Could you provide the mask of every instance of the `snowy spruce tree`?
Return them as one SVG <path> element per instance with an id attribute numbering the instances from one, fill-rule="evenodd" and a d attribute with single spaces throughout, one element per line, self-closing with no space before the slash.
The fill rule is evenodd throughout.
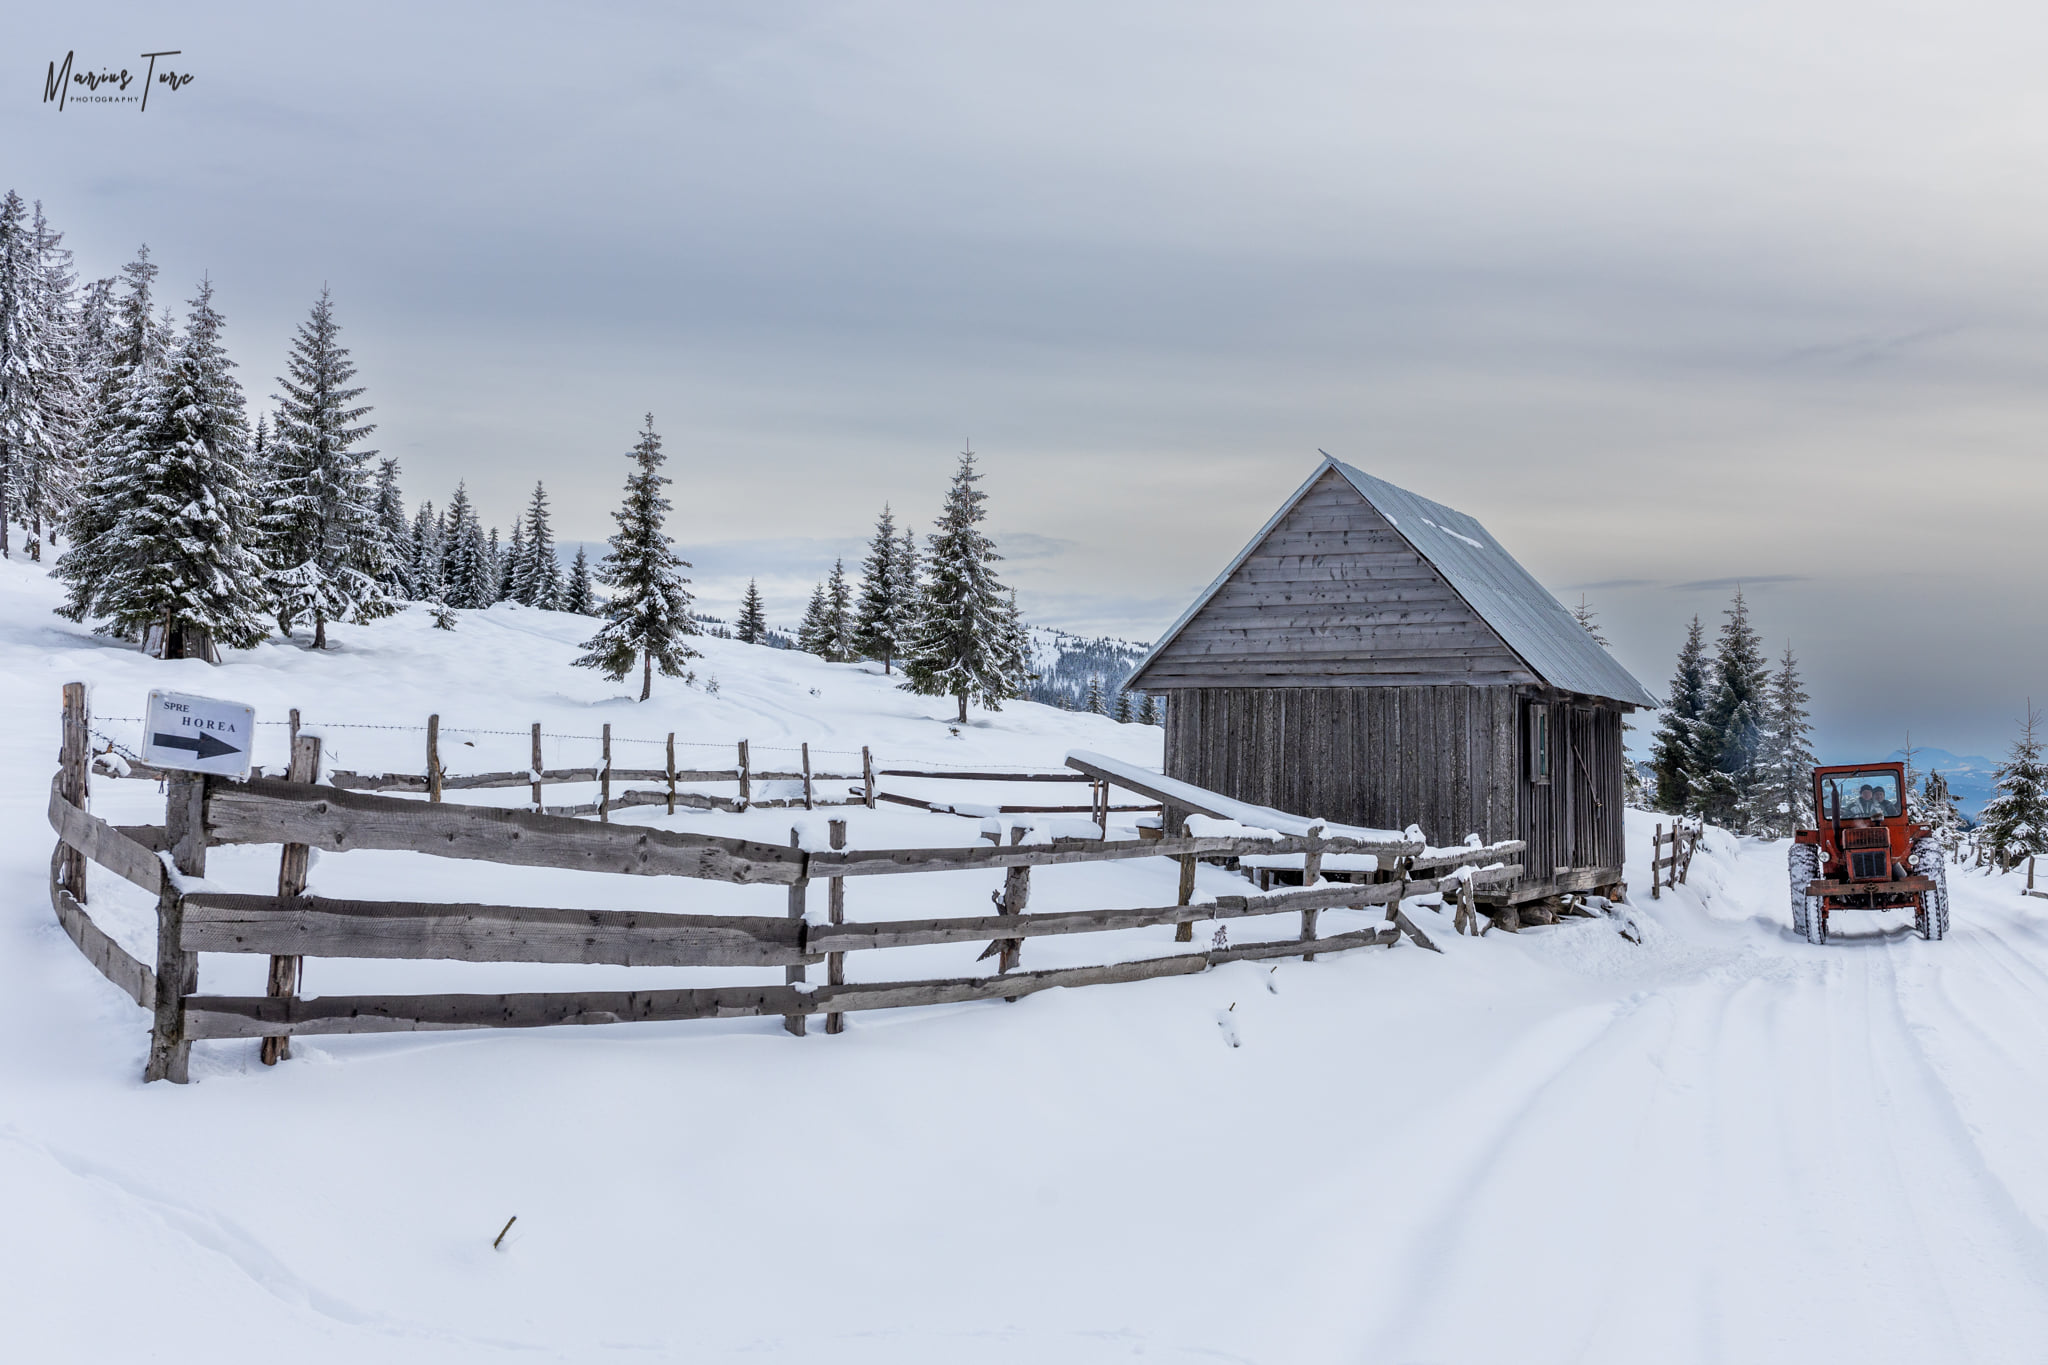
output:
<path id="1" fill-rule="evenodd" d="M 441 596 L 443 591 L 443 538 L 440 519 L 431 501 L 423 499 L 416 510 L 411 523 L 406 550 L 408 573 L 416 600 L 427 601 Z"/>
<path id="2" fill-rule="evenodd" d="M 980 479 L 971 450 L 962 453 L 937 529 L 928 538 L 925 581 L 918 626 L 905 659 L 906 688 L 920 695 L 955 697 L 959 723 L 965 723 L 970 700 L 994 710 L 1023 691 L 1027 654 L 1020 620 L 993 567 L 1000 557 L 978 526 L 984 517 L 986 495 L 974 486 Z"/>
<path id="3" fill-rule="evenodd" d="M 76 279 L 70 252 L 63 247 L 63 235 L 51 226 L 38 200 L 32 206 L 29 234 L 36 271 L 33 310 L 50 364 L 35 392 L 49 446 L 19 467 L 16 496 L 9 500 L 26 532 L 25 544 L 30 560 L 40 562 L 45 535 L 54 544 L 56 532 L 81 483 L 86 461 L 84 439 L 89 414 L 87 377 L 96 366 L 97 357 L 86 349 L 75 304 Z"/>
<path id="4" fill-rule="evenodd" d="M 131 476 L 136 434 L 164 357 L 165 339 L 153 312 L 153 287 L 158 271 L 145 244 L 122 270 L 124 287 L 99 355 L 83 423 L 86 463 L 83 485 L 69 507 L 63 529 L 69 546 L 56 565 L 56 575 L 67 583 L 67 601 L 59 612 L 80 622 L 95 615 L 103 580 L 124 564 L 110 533 L 125 511 L 136 504 Z"/>
<path id="5" fill-rule="evenodd" d="M 742 642 L 752 644 L 763 643 L 768 630 L 763 603 L 755 580 L 750 579 L 747 591 L 743 599 L 735 630 L 736 638 Z"/>
<path id="6" fill-rule="evenodd" d="M 1131 699 L 1128 692 L 1120 688 L 1116 692 L 1112 713 L 1113 719 L 1120 724 L 1130 724 L 1133 718 Z"/>
<path id="7" fill-rule="evenodd" d="M 1930 837 L 1946 858 L 1952 860 L 1957 857 L 1965 832 L 1963 820 L 1947 781 L 1938 771 L 1930 770 L 1912 804 L 1915 821 L 1929 827 Z"/>
<path id="8" fill-rule="evenodd" d="M 655 668 L 670 677 L 684 676 L 686 660 L 698 656 L 687 640 L 699 630 L 690 610 L 692 598 L 681 570 L 691 566 L 677 557 L 662 525 L 671 506 L 662 489 L 672 481 L 659 472 L 665 461 L 650 412 L 641 435 L 629 457 L 635 462 L 620 510 L 614 514 L 618 529 L 611 538 L 599 577 L 613 591 L 604 608 L 605 624 L 585 646 L 590 652 L 577 664 L 600 669 L 615 682 L 624 679 L 638 660 L 642 673 L 641 701 L 649 698 Z"/>
<path id="9" fill-rule="evenodd" d="M 537 481 L 522 524 L 524 533 L 524 555 L 514 579 L 512 596 L 524 604 L 546 610 L 556 610 L 562 596 L 563 584 L 551 526 L 549 503 L 542 483 Z"/>
<path id="10" fill-rule="evenodd" d="M 830 658 L 843 663 L 860 657 L 856 641 L 857 619 L 853 589 L 845 573 L 843 560 L 837 560 L 825 584 L 826 625 Z"/>
<path id="11" fill-rule="evenodd" d="M 1103 681 L 1099 674 L 1090 674 L 1086 684 L 1084 708 L 1087 713 L 1099 715 L 1105 714 Z"/>
<path id="12" fill-rule="evenodd" d="M 109 568 L 98 584 L 91 614 L 104 618 L 101 631 L 153 641 L 160 657 L 218 660 L 217 646 L 251 647 L 267 635 L 264 567 L 248 544 L 254 527 L 254 503 L 247 468 L 248 432 L 243 394 L 221 343 L 223 320 L 213 306 L 211 282 L 203 282 L 191 308 L 184 338 L 153 383 L 140 411 L 126 477 L 132 497 L 108 535 Z"/>
<path id="13" fill-rule="evenodd" d="M 397 458 L 383 458 L 379 463 L 376 484 L 377 521 L 386 565 L 384 583 L 387 591 L 395 598 L 411 600 L 419 596 L 412 579 L 412 528 L 406 515 L 397 479 L 399 468 Z"/>
<path id="14" fill-rule="evenodd" d="M 1656 783 L 1655 806 L 1660 811 L 1675 814 L 1692 814 L 1697 808 L 1695 785 L 1699 775 L 1701 720 L 1707 697 L 1707 673 L 1701 621 L 1694 616 L 1680 652 L 1670 691 L 1653 744 L 1651 764 Z"/>
<path id="15" fill-rule="evenodd" d="M 1769 674 L 1759 635 L 1751 624 L 1743 593 L 1738 587 L 1717 640 L 1712 691 L 1702 719 L 1701 775 L 1698 781 L 1699 811 L 1714 822 L 1741 831 L 1743 808 L 1754 780 Z"/>
<path id="16" fill-rule="evenodd" d="M 1799 829 L 1813 827 L 1812 777 L 1817 761 L 1811 746 L 1812 727 L 1795 654 L 1788 643 L 1765 692 L 1754 780 L 1745 797 L 1740 823 L 1746 833 L 1768 838 L 1786 838 Z"/>
<path id="17" fill-rule="evenodd" d="M 1988 850 L 1998 868 L 2008 868 L 2028 856 L 2048 853 L 2048 764 L 2044 764 L 2042 739 L 2039 734 L 2041 713 L 2029 704 L 2019 734 L 1994 776 L 1995 796 L 1985 804 L 1979 816 L 1981 846 Z"/>
<path id="18" fill-rule="evenodd" d="M 461 481 L 441 522 L 442 560 L 441 574 L 445 601 L 451 608 L 482 609 L 491 605 L 495 593 L 494 568 L 486 537 L 466 488 L 466 481 Z"/>
<path id="19" fill-rule="evenodd" d="M 509 544 L 499 564 L 496 600 L 510 600 L 519 601 L 518 590 L 525 572 L 527 553 L 523 521 L 515 519 Z"/>
<path id="20" fill-rule="evenodd" d="M 816 585 L 800 622 L 797 637 L 797 649 L 812 654 L 822 659 L 830 659 L 832 647 L 832 632 L 825 584 L 821 581 Z"/>
<path id="21" fill-rule="evenodd" d="M 34 218 L 23 199 L 11 189 L 0 200 L 0 556 L 10 555 L 10 527 L 37 525 L 46 506 L 46 490 L 57 476 L 62 460 L 62 441 L 71 408 L 62 396 L 70 388 L 61 337 L 66 320 L 51 314 Z"/>
<path id="22" fill-rule="evenodd" d="M 301 619 L 313 622 L 313 648 L 325 648 L 327 622 L 352 618 L 367 622 L 395 610 L 383 582 L 387 571 L 374 485 L 366 465 L 377 453 L 358 446 L 375 428 L 362 420 L 372 409 L 358 402 L 365 389 L 348 384 L 357 371 L 341 344 L 329 292 L 325 287 L 296 333 L 280 388 L 267 481 L 262 493 L 263 549 L 280 626 L 288 635 Z"/>
<path id="23" fill-rule="evenodd" d="M 855 651 L 862 657 L 883 661 L 885 675 L 893 671 L 894 660 L 902 654 L 915 625 L 916 609 L 915 565 L 905 563 L 909 537 L 898 538 L 891 509 L 885 505 L 862 567 L 862 579 L 855 628 Z"/>
<path id="24" fill-rule="evenodd" d="M 599 615 L 599 602 L 593 588 L 592 574 L 585 549 L 580 543 L 564 586 L 559 609 L 572 614 L 591 616 Z"/>
<path id="25" fill-rule="evenodd" d="M 482 605 L 489 606 L 504 598 L 506 585 L 508 556 L 501 546 L 499 530 L 494 525 L 489 531 L 486 544 L 487 580 L 487 601 Z"/>
<path id="26" fill-rule="evenodd" d="M 1151 694 L 1143 694 L 1137 717 L 1138 723 L 1145 725 L 1160 725 L 1163 719 L 1157 699 Z"/>

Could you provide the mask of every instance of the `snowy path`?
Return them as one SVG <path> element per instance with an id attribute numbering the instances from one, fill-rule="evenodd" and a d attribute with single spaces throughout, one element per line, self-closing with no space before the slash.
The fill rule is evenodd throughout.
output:
<path id="1" fill-rule="evenodd" d="M 0 596 L 0 681 L 33 702 L 29 724 L 0 736 L 0 1178 L 0 1315 L 9 1359 L 387 1361 L 1215 1362 L 2040 1362 L 2048 1350 L 2048 901 L 2021 899 L 2013 880 L 1956 875 L 1953 937 L 1928 945 L 1898 916 L 1845 918 L 1825 949 L 1793 939 L 1785 920 L 1783 849 L 1713 836 L 1687 887 L 1654 903 L 1636 892 L 1637 946 L 1602 921 L 1281 965 L 1240 963 L 1196 977 L 855 1018 L 845 1036 L 790 1039 L 771 1021 L 302 1040 L 291 1065 L 262 1069 L 251 1044 L 201 1044 L 192 1087 L 139 1085 L 147 1019 L 91 971 L 49 917 L 44 806 L 60 681 L 85 675 L 113 701 L 162 671 Z M 718 650 L 726 690 L 633 707 L 529 655 L 536 641 L 567 655 L 575 628 L 514 618 L 445 635 L 378 626 L 323 660 L 281 647 L 178 683 L 347 719 L 377 687 L 385 709 L 423 711 L 457 695 L 480 726 L 539 715 L 567 735 L 603 717 L 720 738 L 735 728 L 917 755 L 1022 763 L 1144 738 L 1100 719 L 1019 706 L 958 742 L 885 682 L 768 651 Z M 404 894 L 553 895 L 545 878 L 442 863 L 437 873 L 352 854 L 319 863 L 316 883 L 395 880 Z M 1177 873 L 1151 861 L 1045 872 L 1033 907 L 1162 903 Z M 314 962 L 308 989 L 475 989 L 528 968 Z M 992 877 L 952 874 L 849 888 L 851 915 L 955 913 L 985 904 Z M 902 809 L 852 813 L 854 846 L 972 838 L 971 824 Z M 148 784 L 95 793 L 120 819 L 147 818 Z M 261 963 L 207 958 L 209 986 L 249 985 Z M 933 949 L 869 967 L 873 971 L 965 970 Z M 1100 947 L 1080 938 L 1028 947 L 1027 966 Z M 1204 896 L 1244 885 L 1205 868 Z M 677 893 L 635 880 L 635 905 Z M 119 922 L 118 887 L 94 905 Z"/>

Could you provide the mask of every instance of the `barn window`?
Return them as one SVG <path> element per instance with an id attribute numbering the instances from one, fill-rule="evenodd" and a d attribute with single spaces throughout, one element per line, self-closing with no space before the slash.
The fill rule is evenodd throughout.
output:
<path id="1" fill-rule="evenodd" d="M 1531 703 L 1528 708 L 1529 762 L 1529 780 L 1537 785 L 1550 783 L 1552 770 L 1552 741 L 1549 707 L 1542 703 Z"/>

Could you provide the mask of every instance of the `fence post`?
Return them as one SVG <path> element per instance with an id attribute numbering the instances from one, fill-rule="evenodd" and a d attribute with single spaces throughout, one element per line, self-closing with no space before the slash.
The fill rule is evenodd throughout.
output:
<path id="1" fill-rule="evenodd" d="M 1180 872 L 1177 905 L 1186 906 L 1192 903 L 1196 877 L 1197 859 L 1193 852 L 1179 856 Z M 1193 920 L 1183 920 L 1177 925 L 1174 942 L 1193 942 Z M 1190 821 L 1184 818 L 1181 823 L 1181 835 L 1185 838 L 1192 838 Z M 1170 831 L 1172 811 L 1163 811 L 1162 832 Z"/>
<path id="2" fill-rule="evenodd" d="M 1003 902 L 999 914 L 1004 917 L 1022 916 L 1028 904 L 1030 868 L 1027 864 L 1006 869 Z M 998 971 L 1001 975 L 1018 969 L 1021 961 L 1022 938 L 1012 938 L 1005 941 L 998 958 Z M 1028 832 L 1023 826 L 1013 826 L 1011 832 L 1011 846 L 1020 845 Z M 1018 997 L 1006 997 L 1006 1002 L 1014 1003 Z"/>
<path id="3" fill-rule="evenodd" d="M 157 987 L 151 1045 L 144 1078 L 183 1084 L 189 1080 L 190 1042 L 184 1034 L 184 997 L 197 989 L 197 955 L 181 949 L 183 897 L 174 878 L 165 877 L 158 908 Z M 205 866 L 204 819 L 205 777 L 175 771 L 167 776 L 166 838 L 171 847 L 172 865 L 183 876 L 204 876 Z"/>
<path id="4" fill-rule="evenodd" d="M 1321 881 L 1320 867 L 1323 854 L 1322 824 L 1310 827 L 1307 848 L 1304 853 L 1303 890 L 1309 889 Z M 1319 909 L 1309 908 L 1302 911 L 1300 941 L 1309 942 L 1315 940 Z M 1316 955 L 1307 952 L 1303 957 L 1304 962 L 1314 962 Z"/>
<path id="5" fill-rule="evenodd" d="M 535 814 L 544 813 L 542 774 L 543 770 L 543 752 L 541 723 L 536 722 L 532 724 L 531 739 L 531 769 L 533 776 L 531 795 Z"/>
<path id="6" fill-rule="evenodd" d="M 62 731 L 60 757 L 59 792 L 68 803 L 82 810 L 86 807 L 89 787 L 90 745 L 90 721 L 86 687 L 81 681 L 64 685 L 62 692 Z M 85 856 L 67 844 L 62 847 L 59 863 L 59 883 L 83 906 L 87 899 Z"/>
<path id="7" fill-rule="evenodd" d="M 667 814 L 673 815 L 675 808 L 675 802 L 677 779 L 677 771 L 675 753 L 675 732 L 669 732 L 667 736 L 666 753 L 667 777 Z"/>
<path id="8" fill-rule="evenodd" d="M 1661 898 L 1661 885 L 1658 864 L 1660 858 L 1663 839 L 1663 827 L 1660 821 L 1655 826 L 1653 837 L 1652 864 L 1651 863 L 1652 879 L 1651 891 L 1653 900 Z"/>
<path id="9" fill-rule="evenodd" d="M 288 755 L 295 748 L 300 734 L 301 725 L 300 710 L 295 707 L 289 710 L 289 738 Z"/>
<path id="10" fill-rule="evenodd" d="M 281 853 L 277 893 L 281 902 L 304 896 L 306 889 L 310 862 L 308 845 L 285 844 Z M 318 735 L 300 738 L 293 746 L 287 780 L 294 783 L 309 784 L 317 782 L 322 743 Z M 297 956 L 271 956 L 266 992 L 269 998 L 290 999 L 296 994 L 303 959 Z M 260 1057 L 264 1066 L 272 1065 L 291 1056 L 290 1035 L 276 1035 L 262 1039 Z"/>
<path id="11" fill-rule="evenodd" d="M 738 774 L 740 799 L 742 806 L 750 805 L 750 770 L 748 741 L 743 739 L 737 743 Z"/>
<path id="12" fill-rule="evenodd" d="M 805 917 L 809 876 L 803 875 L 790 885 L 788 896 L 788 918 L 800 921 Z M 791 1034 L 801 1037 L 806 1034 L 806 1016 L 802 1014 L 784 1015 L 784 1028 Z M 801 963 L 786 967 L 785 982 L 791 986 L 806 981 L 806 967 Z M 801 838 L 799 830 L 792 828 L 790 835 L 790 848 L 801 849 Z M 807 857 L 803 863 L 807 872 Z"/>
<path id="13" fill-rule="evenodd" d="M 442 802 L 442 782 L 443 774 L 439 758 L 438 734 L 439 728 L 439 714 L 429 715 L 427 729 L 427 780 L 429 801 L 435 803 Z"/>
<path id="14" fill-rule="evenodd" d="M 612 756 L 611 725 L 607 723 L 602 726 L 602 749 L 600 779 L 599 816 L 601 823 L 608 823 L 610 802 Z"/>
<path id="15" fill-rule="evenodd" d="M 844 899 L 845 877 L 830 878 L 828 889 L 828 906 L 830 923 L 836 926 L 844 923 Z M 827 955 L 827 985 L 836 987 L 844 985 L 844 952 L 836 952 Z M 846 820 L 834 819 L 828 823 L 830 848 L 841 851 L 846 846 Z M 835 1011 L 825 1014 L 825 1031 L 829 1036 L 844 1032 L 844 1013 Z"/>
<path id="16" fill-rule="evenodd" d="M 872 755 L 869 746 L 863 745 L 862 752 L 864 787 L 864 804 L 867 809 L 872 810 L 876 808 L 875 776 Z"/>
<path id="17" fill-rule="evenodd" d="M 803 798 L 805 809 L 810 810 L 814 808 L 812 774 L 808 743 L 804 741 L 801 745 L 803 781 Z"/>

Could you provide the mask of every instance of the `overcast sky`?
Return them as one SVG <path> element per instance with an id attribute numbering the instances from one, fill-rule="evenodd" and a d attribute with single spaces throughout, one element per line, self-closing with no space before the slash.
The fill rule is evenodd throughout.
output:
<path id="1" fill-rule="evenodd" d="M 1825 752 L 1890 751 L 1904 736 L 1961 752 L 2001 752 L 2029 695 L 2048 703 L 2042 443 L 2048 412 L 2048 9 L 2023 4 L 1038 4 L 324 6 L 44 6 L 9 16 L 0 179 L 44 203 L 88 275 L 113 273 L 146 240 L 176 301 L 209 271 L 252 397 L 270 394 L 291 329 L 325 281 L 409 494 L 441 501 L 465 477 L 488 519 L 508 520 L 536 477 L 548 481 L 565 539 L 603 537 L 641 413 L 653 410 L 677 475 L 675 537 L 698 558 L 704 607 L 729 614 L 736 581 L 759 572 L 784 616 L 886 501 L 923 525 L 965 439 L 984 455 L 993 527 L 1034 620 L 1150 639 L 1315 466 L 1317 447 L 1478 517 L 1560 597 L 1593 601 L 1622 660 L 1661 696 L 1686 619 L 1716 615 L 1741 580 L 1774 651 L 1789 640 L 1804 658 Z M 47 62 L 141 70 L 142 52 L 195 79 L 135 106 L 43 104 Z"/>

